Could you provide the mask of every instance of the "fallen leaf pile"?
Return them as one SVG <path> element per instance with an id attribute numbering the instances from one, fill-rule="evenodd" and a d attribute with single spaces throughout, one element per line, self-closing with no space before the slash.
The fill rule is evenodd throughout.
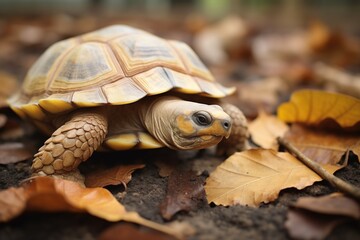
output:
<path id="1" fill-rule="evenodd" d="M 353 219 L 360 219 L 360 206 L 358 202 L 341 194 L 334 194 L 320 197 L 303 197 L 298 199 L 297 201 L 288 213 L 285 225 L 289 233 L 292 238 L 311 239 L 323 239 L 338 225 Z"/>
<path id="2" fill-rule="evenodd" d="M 8 221 L 14 218 L 25 211 L 40 211 L 57 212 L 61 211 L 80 212 L 86 212 L 90 214 L 109 221 L 118 221 L 122 220 L 140 224 L 177 237 L 181 237 L 181 233 L 166 226 L 155 223 L 140 217 L 138 213 L 126 211 L 123 205 L 122 206 L 109 191 L 103 188 L 84 188 L 78 183 L 61 179 L 57 179 L 50 177 L 37 177 L 25 182 L 20 188 L 10 188 L 0 192 L 0 218 L 1 222 Z"/>
<path id="3" fill-rule="evenodd" d="M 31 159 L 33 155 L 31 151 L 24 146 L 24 144 L 20 143 L 3 143 L 5 144 L 0 144 L 0 164 L 5 164 L 14 163 L 22 161 L 29 159 Z"/>

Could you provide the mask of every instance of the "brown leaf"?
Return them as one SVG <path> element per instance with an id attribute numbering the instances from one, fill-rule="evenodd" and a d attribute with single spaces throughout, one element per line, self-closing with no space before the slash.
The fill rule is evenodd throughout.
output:
<path id="1" fill-rule="evenodd" d="M 354 219 L 360 219 L 360 205 L 357 201 L 342 194 L 338 193 L 332 194 L 320 197 L 302 197 L 298 199 L 294 206 L 294 207 L 299 208 L 318 213 L 330 215 L 345 216 L 350 217 Z"/>
<path id="2" fill-rule="evenodd" d="M 278 137 L 282 137 L 289 128 L 286 124 L 274 116 L 266 114 L 265 112 L 261 111 L 256 119 L 249 124 L 249 131 L 251 134 L 252 140 L 259 145 L 264 148 L 278 150 L 278 144 L 276 138 Z"/>
<path id="3" fill-rule="evenodd" d="M 278 107 L 278 117 L 285 122 L 299 122 L 310 126 L 319 125 L 333 121 L 343 128 L 348 128 L 354 130 L 360 130 L 360 100 L 346 95 L 315 90 L 300 90 L 293 93 L 289 102 L 284 103 Z"/>
<path id="4" fill-rule="evenodd" d="M 31 151 L 24 146 L 24 144 L 20 143 L 3 143 L 5 144 L 0 144 L 0 164 L 4 164 L 15 163 L 26 160 L 32 158 L 33 155 Z"/>
<path id="5" fill-rule="evenodd" d="M 184 171 L 178 169 L 177 171 L 173 171 L 169 178 L 167 190 L 167 194 L 160 207 L 160 211 L 163 218 L 168 220 L 172 218 L 173 215 L 180 211 L 188 211 L 196 209 L 198 203 L 204 199 L 205 199 L 203 184 L 203 182 L 200 177 L 197 176 L 195 172 L 191 171 Z"/>
<path id="6" fill-rule="evenodd" d="M 284 138 L 291 143 L 296 147 L 304 154 L 311 159 L 319 163 L 324 164 L 336 164 L 341 160 L 341 156 L 349 150 L 353 151 L 356 155 L 360 156 L 360 136 L 343 133 L 334 133 L 327 131 L 312 129 L 297 124 L 293 124 L 290 129 L 285 135 Z"/>
<path id="7" fill-rule="evenodd" d="M 31 135 L 34 131 L 34 127 L 28 123 L 22 123 L 21 125 L 15 120 L 11 118 L 8 118 L 6 123 L 3 127 L 0 132 L 0 139 L 6 141 L 11 141 L 22 138 L 26 135 Z M 20 126 L 23 125 L 25 126 Z"/>
<path id="8" fill-rule="evenodd" d="M 212 172 L 206 181 L 205 189 L 207 197 L 209 203 L 213 202 L 218 205 L 246 205 L 254 207 L 259 206 L 262 202 L 267 203 L 277 198 L 280 190 L 292 187 L 299 189 L 312 185 L 315 181 L 322 181 L 321 177 L 311 170 L 290 154 L 277 152 L 273 150 L 254 149 L 234 154 Z M 341 167 L 330 165 L 323 165 L 324 168 L 332 174 Z"/>
<path id="9" fill-rule="evenodd" d="M 333 229 L 338 225 L 344 222 L 345 220 L 344 218 L 323 216 L 319 216 L 319 214 L 313 213 L 308 212 L 300 209 L 290 209 L 287 215 L 287 219 L 285 223 L 285 227 L 291 237 L 295 239 L 314 240 L 319 240 L 323 239 L 330 234 Z"/>
<path id="10" fill-rule="evenodd" d="M 155 239 L 162 240 L 172 240 L 177 239 L 173 237 L 162 233 L 147 229 L 140 228 L 130 224 L 126 223 L 120 223 L 112 226 L 108 228 L 103 232 L 102 232 L 98 238 L 100 240 L 125 240 L 132 239 L 151 240 Z"/>
<path id="11" fill-rule="evenodd" d="M 22 188 L 9 188 L 9 189 L 2 191 L 0 191 L 0 222 L 5 222 L 21 214 L 24 210 L 25 206 L 24 201 L 25 203 L 25 198 L 24 189 Z"/>
<path id="12" fill-rule="evenodd" d="M 1 128 L 6 124 L 7 120 L 7 119 L 6 115 L 2 114 L 0 114 L 0 128 Z"/>
<path id="13" fill-rule="evenodd" d="M 293 208 L 290 209 L 287 216 L 287 221 L 285 222 L 285 226 L 289 233 L 293 238 L 304 239 L 323 239 L 338 225 L 346 221 L 350 218 L 356 219 L 360 219 L 360 206 L 358 202 L 339 193 L 329 195 L 320 197 L 303 197 L 298 199 Z"/>
<path id="14" fill-rule="evenodd" d="M 92 215 L 112 222 L 122 220 L 139 224 L 178 237 L 182 237 L 181 233 L 166 226 L 147 220 L 143 218 L 135 212 L 127 212 L 124 208 L 109 191 L 103 188 L 86 188 L 77 183 L 58 178 L 46 177 L 37 177 L 31 179 L 15 190 L 12 188 L 6 190 L 0 191 L 1 200 L 0 203 L 0 221 L 8 221 L 14 218 L 20 214 L 25 210 L 31 211 L 56 212 L 60 211 L 81 212 L 86 212 Z"/>
<path id="15" fill-rule="evenodd" d="M 0 107 L 6 107 L 8 106 L 7 102 L 7 98 L 11 96 L 18 88 L 19 90 L 19 85 L 15 76 L 7 72 L 1 71 L 0 72 L 0 86 L 1 84 L 0 93 Z"/>
<path id="16" fill-rule="evenodd" d="M 265 112 L 274 112 L 279 103 L 280 96 L 286 94 L 289 90 L 289 85 L 284 79 L 277 77 L 269 77 L 271 78 L 266 78 L 248 82 L 238 84 L 237 89 L 237 98 L 234 99 L 232 103 L 239 107 L 240 109 L 245 110 L 244 112 L 246 116 L 253 116 L 254 114 L 251 112 L 255 112 L 255 116 L 259 111 L 261 109 L 265 110 Z"/>
<path id="17" fill-rule="evenodd" d="M 129 183 L 132 177 L 132 175 L 131 175 L 135 170 L 144 168 L 146 166 L 143 164 L 134 164 L 130 165 L 119 165 L 109 169 L 104 169 L 93 172 L 90 173 L 85 176 L 85 185 L 88 187 L 102 187 L 110 185 L 117 185 L 121 183 L 122 184 L 126 187 L 127 183 Z"/>

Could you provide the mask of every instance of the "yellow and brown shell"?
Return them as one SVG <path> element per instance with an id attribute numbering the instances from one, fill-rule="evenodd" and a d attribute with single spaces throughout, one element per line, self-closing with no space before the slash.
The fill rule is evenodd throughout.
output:
<path id="1" fill-rule="evenodd" d="M 220 98 L 232 93 L 234 89 L 224 87 L 215 81 L 212 75 L 187 44 L 178 41 L 162 39 L 144 31 L 127 26 L 119 25 L 114 25 L 76 37 L 61 41 L 51 46 L 37 61 L 28 72 L 21 90 L 9 100 L 10 105 L 19 115 L 37 120 L 43 121 L 48 113 L 57 114 L 76 108 L 89 107 L 105 105 L 120 105 L 134 102 L 146 96 L 160 94 L 172 90 L 188 94 L 199 94 L 215 98 Z"/>

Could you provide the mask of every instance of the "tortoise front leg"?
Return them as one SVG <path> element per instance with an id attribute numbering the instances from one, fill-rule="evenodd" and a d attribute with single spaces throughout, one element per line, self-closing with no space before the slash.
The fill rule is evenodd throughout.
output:
<path id="1" fill-rule="evenodd" d="M 240 109 L 233 105 L 228 103 L 224 103 L 220 104 L 223 109 L 232 119 L 232 127 L 229 139 L 224 139 L 218 144 L 217 149 L 217 155 L 224 155 L 229 156 L 238 151 L 242 151 L 248 149 L 248 144 L 247 140 L 249 136 L 247 122 L 246 118 Z"/>
<path id="2" fill-rule="evenodd" d="M 65 178 L 77 172 L 77 168 L 80 163 L 87 160 L 97 148 L 101 145 L 107 133 L 107 120 L 103 113 L 91 112 L 78 112 L 80 113 L 75 113 L 71 119 L 56 130 L 34 156 L 32 167 L 33 175 L 59 175 Z"/>

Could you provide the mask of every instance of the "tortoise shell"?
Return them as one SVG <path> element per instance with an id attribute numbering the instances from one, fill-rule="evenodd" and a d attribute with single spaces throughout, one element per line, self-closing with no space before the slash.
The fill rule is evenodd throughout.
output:
<path id="1" fill-rule="evenodd" d="M 119 105 L 132 103 L 146 96 L 160 94 L 172 90 L 188 94 L 199 94 L 215 98 L 221 98 L 232 93 L 235 88 L 226 88 L 215 81 L 212 75 L 188 45 L 178 41 L 163 39 L 141 30 L 121 25 L 114 25 L 76 37 L 58 42 L 47 49 L 29 70 L 27 74 L 21 90 L 9 100 L 10 105 L 19 115 L 37 120 L 44 121 L 48 113 L 59 114 L 76 108 L 106 105 Z"/>

